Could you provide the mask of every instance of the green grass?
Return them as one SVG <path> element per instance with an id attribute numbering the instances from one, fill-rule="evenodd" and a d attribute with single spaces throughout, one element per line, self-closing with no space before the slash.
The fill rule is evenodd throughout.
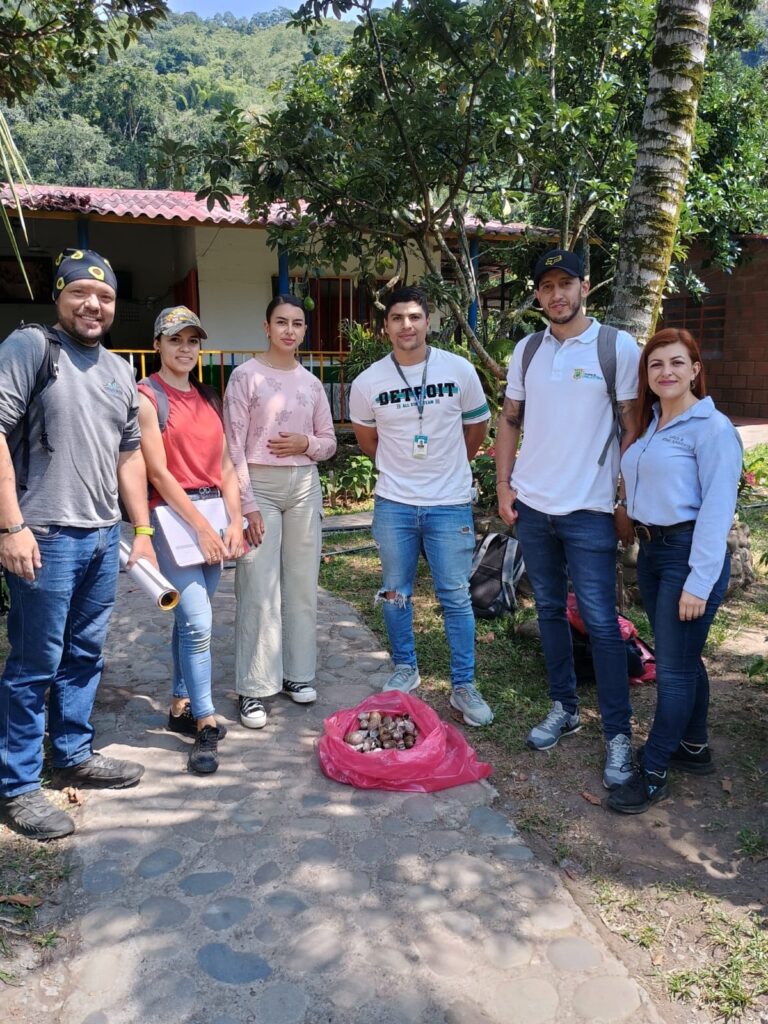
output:
<path id="1" fill-rule="evenodd" d="M 738 1019 L 763 996 L 768 994 L 768 932 L 755 914 L 739 918 L 710 905 L 702 911 L 707 917 L 705 936 L 711 951 L 711 963 L 699 968 L 669 972 L 666 978 L 668 992 L 676 998 L 698 1002 L 710 1009 L 721 1019 L 726 1022 Z"/>

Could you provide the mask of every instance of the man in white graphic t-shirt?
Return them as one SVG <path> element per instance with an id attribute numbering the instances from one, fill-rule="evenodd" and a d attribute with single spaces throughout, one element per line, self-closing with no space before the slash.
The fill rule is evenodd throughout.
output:
<path id="1" fill-rule="evenodd" d="M 412 594 L 420 550 L 424 550 L 442 609 L 451 659 L 452 705 L 473 727 L 491 724 L 494 715 L 474 684 L 474 621 L 468 586 L 474 542 L 470 495 L 472 478 L 470 464 L 485 436 L 490 414 L 478 375 L 466 358 L 426 345 L 430 317 L 425 294 L 417 288 L 405 287 L 394 290 L 385 303 L 385 328 L 393 350 L 358 376 L 351 387 L 350 415 L 361 450 L 375 460 L 378 471 L 373 529 L 382 562 L 383 585 L 376 598 L 382 602 L 395 670 L 383 689 L 410 692 L 420 684 L 413 629 Z"/>

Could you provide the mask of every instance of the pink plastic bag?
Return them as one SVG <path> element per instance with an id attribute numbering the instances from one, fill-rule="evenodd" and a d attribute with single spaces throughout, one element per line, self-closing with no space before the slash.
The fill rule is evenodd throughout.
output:
<path id="1" fill-rule="evenodd" d="M 394 690 L 370 696 L 354 708 L 341 709 L 324 720 L 325 731 L 318 745 L 319 765 L 326 776 L 339 782 L 366 789 L 419 792 L 431 792 L 480 780 L 492 774 L 492 765 L 478 761 L 476 753 L 456 727 L 442 721 L 433 709 L 415 697 Z M 409 751 L 388 750 L 364 753 L 353 750 L 344 740 L 344 736 L 357 725 L 357 713 L 375 710 L 391 714 L 409 714 L 419 730 L 416 742 Z"/>

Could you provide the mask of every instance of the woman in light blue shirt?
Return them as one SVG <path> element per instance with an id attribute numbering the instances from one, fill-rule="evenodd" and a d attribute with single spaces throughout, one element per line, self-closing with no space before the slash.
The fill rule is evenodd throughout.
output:
<path id="1" fill-rule="evenodd" d="M 742 463 L 742 444 L 734 427 L 707 396 L 699 346 L 686 330 L 668 329 L 659 332 L 646 344 L 640 360 L 637 437 L 622 456 L 622 475 L 626 488 L 627 507 L 639 541 L 638 583 L 655 638 L 657 666 L 657 704 L 653 724 L 634 775 L 608 797 L 608 806 L 621 813 L 641 813 L 668 795 L 667 774 L 669 766 L 697 775 L 714 772 L 707 732 L 709 681 L 701 655 L 713 618 L 724 596 L 731 570 L 726 540 L 733 518 Z"/>

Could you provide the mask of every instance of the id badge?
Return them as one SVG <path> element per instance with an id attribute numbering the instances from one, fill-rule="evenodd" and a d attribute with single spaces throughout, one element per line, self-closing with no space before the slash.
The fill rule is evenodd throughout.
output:
<path id="1" fill-rule="evenodd" d="M 414 436 L 412 456 L 421 459 L 426 458 L 428 453 L 428 435 L 418 434 Z"/>

